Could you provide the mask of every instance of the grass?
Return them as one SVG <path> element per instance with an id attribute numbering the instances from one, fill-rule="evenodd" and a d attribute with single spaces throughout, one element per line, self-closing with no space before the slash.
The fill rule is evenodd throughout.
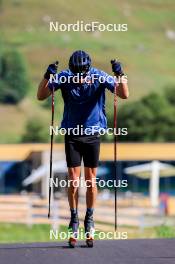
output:
<path id="1" fill-rule="evenodd" d="M 36 102 L 36 91 L 39 80 L 41 79 L 47 65 L 57 58 L 60 60 L 60 70 L 66 67 L 68 59 L 73 50 L 78 49 L 85 49 L 90 53 L 93 59 L 94 66 L 101 68 L 110 73 L 111 73 L 110 59 L 118 56 L 123 63 L 125 70 L 128 74 L 130 91 L 131 96 L 129 100 L 135 100 L 152 91 L 163 92 L 167 84 L 175 84 L 174 65 L 174 59 L 175 55 L 174 42 L 166 37 L 166 31 L 175 29 L 175 4 L 174 0 L 169 0 L 165 3 L 161 0 L 153 0 L 145 1 L 133 0 L 132 3 L 128 0 L 124 2 L 112 0 L 107 1 L 103 0 L 95 1 L 87 6 L 87 2 L 83 0 L 76 4 L 74 0 L 69 0 L 69 4 L 63 0 L 58 1 L 54 0 L 42 2 L 43 1 L 28 0 L 24 1 L 20 0 L 3 0 L 0 9 L 1 14 L 0 21 L 1 44 L 6 48 L 17 48 L 25 57 L 28 64 L 28 69 L 32 85 L 32 89 L 28 96 L 28 100 L 24 100 L 23 105 L 25 108 L 30 107 L 27 111 L 18 111 L 18 107 L 7 107 L 1 106 L 0 111 L 6 111 L 8 119 L 4 122 L 4 117 L 0 114 L 0 122 L 4 124 L 3 129 L 0 133 L 0 142 L 4 143 L 19 142 L 22 134 L 25 128 L 25 122 L 30 114 L 46 115 L 46 124 L 47 126 L 49 112 L 44 112 L 41 104 Z M 49 18 L 54 21 L 62 23 L 72 23 L 82 19 L 85 23 L 91 21 L 98 21 L 102 23 L 128 23 L 128 32 L 102 32 L 97 34 L 81 32 L 49 32 L 49 26 L 45 19 Z M 59 104 L 58 121 L 61 117 L 62 102 L 60 98 L 55 104 Z M 112 107 L 110 101 L 110 96 L 108 96 L 107 108 L 111 111 Z M 15 128 L 14 120 L 18 120 L 19 129 Z M 6 122 L 12 124 L 9 131 L 9 126 Z M 88 12 L 84 12 L 85 6 Z"/>
<path id="2" fill-rule="evenodd" d="M 26 226 L 27 225 L 19 224 L 0 224 L 0 242 L 3 243 L 10 243 L 21 242 L 19 243 L 26 242 L 34 242 L 36 241 L 41 242 L 45 242 L 49 240 L 49 229 L 50 229 L 49 225 L 33 225 L 31 228 Z"/>
<path id="3" fill-rule="evenodd" d="M 44 224 L 32 225 L 34 226 L 28 227 L 27 225 L 21 224 L 15 224 L 1 223 L 0 226 L 0 243 L 16 243 L 39 242 L 47 242 L 52 241 L 53 242 L 60 241 L 59 233 L 63 232 L 67 232 L 67 227 L 63 225 L 60 226 L 58 232 L 58 239 L 53 236 L 51 241 L 50 237 L 50 229 L 51 229 L 50 225 Z M 135 227 L 124 226 L 119 228 L 117 237 L 121 239 L 123 232 L 127 232 L 128 236 L 129 239 L 148 238 L 146 239 L 153 238 L 174 238 L 175 236 L 175 231 L 174 227 L 166 226 L 162 226 L 154 228 L 146 228 L 142 231 L 139 231 L 139 229 Z M 100 238 L 99 237 L 99 232 L 97 232 L 97 236 L 96 239 Z M 81 231 L 83 233 L 82 228 Z"/>
<path id="4" fill-rule="evenodd" d="M 158 238 L 174 238 L 175 236 L 175 227 L 173 226 L 174 227 L 170 226 L 163 225 L 156 228 L 156 234 Z"/>

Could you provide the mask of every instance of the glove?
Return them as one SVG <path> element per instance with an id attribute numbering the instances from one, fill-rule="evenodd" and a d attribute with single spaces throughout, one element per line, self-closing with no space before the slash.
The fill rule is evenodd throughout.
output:
<path id="1" fill-rule="evenodd" d="M 122 68 L 121 63 L 115 60 L 111 60 L 112 67 L 112 71 L 118 76 L 120 76 L 124 75 L 123 69 Z"/>
<path id="2" fill-rule="evenodd" d="M 54 76 L 57 72 L 59 62 L 57 61 L 54 63 L 49 65 L 45 74 L 44 73 L 44 78 L 48 80 L 50 79 L 50 75 L 53 74 Z"/>

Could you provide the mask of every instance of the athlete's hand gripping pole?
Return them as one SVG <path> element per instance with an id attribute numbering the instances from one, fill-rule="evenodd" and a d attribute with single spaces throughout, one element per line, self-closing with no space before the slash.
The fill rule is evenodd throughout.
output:
<path id="1" fill-rule="evenodd" d="M 49 201 L 48 214 L 48 218 L 50 218 L 50 207 L 51 199 L 52 187 L 51 183 L 52 175 L 52 165 L 53 149 L 53 129 L 52 129 L 51 136 L 50 145 L 51 143 L 50 148 L 50 168 L 49 185 Z M 53 128 L 54 122 L 54 114 L 55 110 L 54 99 L 54 95 L 55 89 L 53 84 L 52 86 L 51 92 L 52 102 L 52 108 L 51 121 L 51 125 Z M 56 60 L 55 65 L 54 63 L 56 69 L 57 69 L 59 62 L 57 61 Z M 49 73 L 52 74 L 52 73 L 53 72 Z"/>

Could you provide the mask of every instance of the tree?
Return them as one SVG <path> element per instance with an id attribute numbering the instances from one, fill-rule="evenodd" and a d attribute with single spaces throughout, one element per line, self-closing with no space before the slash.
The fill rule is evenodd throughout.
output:
<path id="1" fill-rule="evenodd" d="M 118 127 L 123 127 L 128 129 L 128 136 L 119 136 L 119 141 L 149 142 L 153 142 L 160 141 L 158 142 L 169 141 L 175 141 L 175 112 L 173 100 L 175 92 L 172 88 L 166 95 L 167 96 L 156 94 L 157 93 L 152 93 L 147 96 L 143 97 L 140 101 L 132 102 L 120 107 L 118 115 Z M 111 116 L 110 120 L 110 124 L 113 125 L 113 117 Z"/>
<path id="2" fill-rule="evenodd" d="M 30 87 L 30 83 L 28 78 L 25 64 L 22 55 L 16 51 L 7 51 L 1 56 L 0 65 L 0 76 L 1 80 L 0 85 L 0 102 L 4 103 L 15 104 L 17 103 L 24 98 L 28 91 Z"/>

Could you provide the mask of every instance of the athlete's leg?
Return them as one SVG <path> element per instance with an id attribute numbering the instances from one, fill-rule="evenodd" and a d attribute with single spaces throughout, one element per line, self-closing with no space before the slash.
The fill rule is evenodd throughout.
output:
<path id="1" fill-rule="evenodd" d="M 81 167 L 80 166 L 76 167 L 68 168 L 68 178 L 69 182 L 68 187 L 68 198 L 70 209 L 77 209 L 78 205 L 78 190 L 80 175 Z"/>
<path id="2" fill-rule="evenodd" d="M 68 230 L 69 232 L 69 245 L 70 247 L 74 247 L 78 237 L 79 220 L 78 217 L 78 189 L 80 174 L 80 166 L 76 167 L 72 167 L 68 168 L 68 178 L 69 182 L 68 187 L 68 199 L 70 208 L 71 216 Z"/>
<path id="3" fill-rule="evenodd" d="M 85 217 L 84 221 L 84 225 L 86 238 L 86 242 L 89 248 L 93 246 L 93 242 L 94 232 L 95 231 L 94 226 L 93 214 L 94 210 L 97 192 L 96 179 L 97 168 L 99 159 L 100 143 L 100 139 L 98 135 L 95 135 L 88 138 L 89 137 L 87 137 L 84 143 L 83 153 L 83 157 L 85 169 L 85 177 L 87 189 L 86 194 L 86 202 L 87 208 Z"/>
<path id="4" fill-rule="evenodd" d="M 81 151 L 80 144 L 76 137 L 68 135 L 66 135 L 65 138 L 65 148 L 66 158 L 68 170 L 68 198 L 70 209 L 71 214 L 69 226 L 68 230 L 69 232 L 69 246 L 74 247 L 75 245 L 78 233 L 79 223 L 77 206 L 78 208 L 78 189 L 80 174 L 80 170 L 82 156 Z"/>
<path id="5" fill-rule="evenodd" d="M 80 168 L 81 162 L 81 154 L 78 150 L 76 142 L 75 143 L 73 139 L 72 140 L 68 140 L 66 143 L 66 155 L 68 170 L 68 198 L 71 215 L 68 229 L 69 235 L 69 245 L 70 247 L 74 247 L 76 243 L 78 236 L 79 223 L 78 214 L 78 189 L 80 176 L 81 166 Z"/>
<path id="6" fill-rule="evenodd" d="M 85 179 L 87 188 L 86 193 L 86 204 L 87 208 L 94 208 L 96 199 L 97 193 L 96 178 L 97 168 L 93 168 L 85 167 Z"/>
<path id="7" fill-rule="evenodd" d="M 87 208 L 85 217 L 84 222 L 85 233 L 86 241 L 88 247 L 93 247 L 93 242 L 95 228 L 94 230 L 94 224 L 93 215 L 95 204 L 97 192 L 96 180 L 96 176 L 97 168 L 95 168 L 85 167 L 85 177 L 87 189 L 86 194 L 86 202 Z"/>

